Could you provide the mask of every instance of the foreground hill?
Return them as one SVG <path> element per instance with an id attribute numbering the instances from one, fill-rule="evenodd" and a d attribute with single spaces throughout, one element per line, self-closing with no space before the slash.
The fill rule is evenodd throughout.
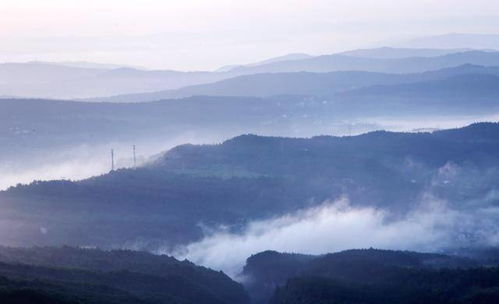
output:
<path id="1" fill-rule="evenodd" d="M 0 202 L 2 210 L 0 239 L 4 244 L 21 245 L 34 244 L 45 245 L 62 244 L 109 247 L 136 246 L 144 248 L 170 247 L 198 240 L 203 236 L 203 227 L 217 227 L 222 224 L 236 231 L 252 220 L 271 217 L 319 205 L 325 201 L 346 195 L 353 206 L 366 206 L 380 208 L 401 217 L 414 208 L 429 194 L 436 200 L 447 200 L 449 208 L 475 212 L 493 206 L 497 201 L 494 191 L 499 174 L 499 123 L 480 123 L 465 128 L 428 133 L 404 133 L 376 132 L 350 137 L 279 138 L 250 135 L 240 136 L 218 145 L 182 145 L 169 151 L 147 166 L 115 171 L 105 175 L 78 182 L 64 181 L 39 182 L 15 187 L 0 193 Z M 480 242 L 482 238 L 471 231 L 460 242 Z"/>
<path id="2" fill-rule="evenodd" d="M 154 255 L 145 252 L 123 251 L 102 251 L 97 249 L 57 248 L 14 248 L 0 247 L 0 299 L 12 298 L 12 303 L 186 303 L 211 303 L 216 304 L 248 303 L 248 298 L 243 287 L 222 273 L 198 266 L 186 261 L 181 262 L 171 257 Z M 21 302 L 24 298 L 28 302 Z"/>
<path id="3" fill-rule="evenodd" d="M 260 253 L 248 258 L 243 274 L 246 279 L 245 284 L 251 294 L 253 303 L 267 303 L 271 297 L 270 303 L 425 303 L 475 303 L 480 299 L 498 299 L 497 288 L 499 281 L 499 271 L 495 268 L 488 269 L 474 268 L 479 266 L 479 262 L 469 259 L 438 254 L 430 254 L 402 251 L 370 250 L 352 250 L 317 256 L 281 253 L 270 251 Z"/>

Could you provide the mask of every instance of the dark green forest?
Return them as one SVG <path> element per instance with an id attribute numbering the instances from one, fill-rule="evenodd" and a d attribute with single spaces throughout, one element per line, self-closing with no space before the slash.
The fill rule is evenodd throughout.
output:
<path id="1" fill-rule="evenodd" d="M 248 303 L 249 299 L 242 286 L 231 279 L 225 274 L 195 265 L 188 261 L 180 261 L 168 256 L 126 250 L 104 251 L 96 249 L 81 249 L 66 247 L 56 248 L 50 247 L 18 248 L 0 247 L 0 298 L 9 301 L 4 303 L 151 303 L 198 303 L 211 304 Z"/>
<path id="2" fill-rule="evenodd" d="M 346 304 L 355 303 L 394 303 L 495 303 L 499 298 L 499 268 L 490 262 L 462 257 L 439 254 L 426 254 L 413 252 L 367 249 L 363 250 L 351 250 L 318 256 L 279 253 L 270 251 L 257 254 L 249 258 L 243 272 L 249 279 L 246 285 L 253 299 L 260 303 L 265 303 L 270 299 L 270 304 L 283 303 L 342 303 Z"/>
<path id="3" fill-rule="evenodd" d="M 225 274 L 195 265 L 188 261 L 179 261 L 171 257 L 135 251 L 88 249 L 65 247 L 42 247 L 22 248 L 0 247 L 0 303 L 13 304 L 64 304 L 147 303 L 212 304 L 239 303 L 244 304 L 317 303 L 372 304 L 427 303 L 450 304 L 495 303 L 499 298 L 499 271 L 498 264 L 489 259 L 440 254 L 370 249 L 352 250 L 316 256 L 265 251 L 249 257 L 242 273 L 242 285 L 232 280 Z"/>

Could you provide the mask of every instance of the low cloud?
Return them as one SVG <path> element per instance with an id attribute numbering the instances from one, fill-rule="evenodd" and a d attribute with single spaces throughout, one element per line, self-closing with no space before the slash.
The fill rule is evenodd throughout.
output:
<path id="1" fill-rule="evenodd" d="M 453 210 L 447 207 L 446 202 L 435 198 L 429 193 L 418 208 L 401 219 L 392 220 L 387 212 L 372 208 L 353 208 L 346 197 L 333 202 L 326 202 L 320 206 L 280 217 L 249 223 L 243 233 L 237 234 L 231 233 L 223 228 L 200 241 L 168 253 L 180 258 L 185 258 L 199 264 L 223 271 L 236 278 L 241 270 L 246 258 L 253 254 L 266 250 L 312 254 L 320 254 L 348 249 L 373 247 L 377 248 L 428 251 L 438 251 L 453 247 L 476 245 L 494 245 L 499 243 L 499 228 L 496 224 L 499 217 L 499 208 L 494 207 L 469 210 Z"/>

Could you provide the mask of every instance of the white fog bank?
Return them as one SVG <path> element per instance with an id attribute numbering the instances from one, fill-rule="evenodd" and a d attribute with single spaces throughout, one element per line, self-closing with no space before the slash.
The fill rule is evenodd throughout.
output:
<path id="1" fill-rule="evenodd" d="M 458 245 L 490 245 L 499 243 L 499 227 L 495 224 L 499 216 L 499 208 L 480 208 L 463 212 L 447 208 L 445 202 L 428 196 L 419 208 L 400 220 L 390 221 L 386 212 L 372 208 L 355 208 L 350 206 L 347 197 L 334 202 L 325 202 L 322 206 L 275 218 L 250 223 L 241 234 L 230 233 L 222 228 L 217 232 L 207 236 L 199 242 L 193 243 L 170 254 L 182 259 L 186 258 L 194 262 L 215 269 L 220 269 L 233 277 L 237 277 L 247 257 L 262 251 L 271 250 L 309 254 L 321 254 L 356 248 L 377 248 L 434 252 Z"/>

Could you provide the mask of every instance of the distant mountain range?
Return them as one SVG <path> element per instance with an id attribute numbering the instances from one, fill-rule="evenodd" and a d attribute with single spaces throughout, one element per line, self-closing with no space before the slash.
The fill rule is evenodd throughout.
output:
<path id="1" fill-rule="evenodd" d="M 0 95 L 5 95 L 25 97 L 57 98 L 62 99 L 94 97 L 128 93 L 153 91 L 168 88 L 178 88 L 188 85 L 211 82 L 225 78 L 223 74 L 203 72 L 153 71 L 122 67 L 112 69 L 100 67 L 96 68 L 80 67 L 89 65 L 56 63 L 31 62 L 33 63 L 8 63 L 0 64 Z"/>
<path id="2" fill-rule="evenodd" d="M 363 71 L 393 73 L 415 73 L 441 69 L 467 64 L 471 64 L 489 66 L 495 66 L 499 65 L 499 52 L 472 51 L 463 52 L 447 54 L 435 57 L 423 57 L 393 58 L 383 59 L 377 58 L 355 57 L 338 54 L 317 56 L 309 59 L 276 62 L 254 67 L 243 67 L 235 69 L 234 72 L 248 74 L 278 72 L 302 72 L 300 71 L 315 72 L 348 71 Z"/>
<path id="3" fill-rule="evenodd" d="M 105 98 L 92 99 L 91 101 L 122 102 L 139 102 L 204 95 L 209 96 L 244 96 L 269 97 L 279 95 L 301 95 L 330 97 L 345 91 L 353 91 L 357 89 L 380 85 L 398 85 L 398 84 L 434 81 L 457 76 L 486 74 L 491 75 L 499 75 L 499 68 L 474 65 L 466 65 L 421 73 L 407 74 L 394 74 L 358 71 L 318 73 L 306 72 L 282 73 L 269 73 L 240 76 L 208 84 L 184 87 L 180 89 L 138 94 L 123 95 Z M 473 94 L 473 90 L 469 90 L 469 94 Z"/>
<path id="4" fill-rule="evenodd" d="M 362 49 L 347 51 L 338 54 L 343 55 L 354 57 L 374 58 L 385 59 L 391 59 L 417 57 L 435 57 L 442 56 L 454 53 L 460 53 L 464 52 L 473 51 L 473 48 L 448 48 L 444 49 L 426 48 L 406 48 L 384 47 L 378 47 L 380 48 Z"/>
<path id="5" fill-rule="evenodd" d="M 85 99 L 117 95 L 143 93 L 178 89 L 189 86 L 211 83 L 240 76 L 271 73 L 288 73 L 303 72 L 326 73 L 337 71 L 356 71 L 399 74 L 418 73 L 469 64 L 487 66 L 499 66 L 499 53 L 490 51 L 478 51 L 463 49 L 442 50 L 381 48 L 382 49 L 360 50 L 329 55 L 313 56 L 302 54 L 293 54 L 271 59 L 254 64 L 226 68 L 217 72 L 190 72 L 143 70 L 125 67 L 117 67 L 85 63 L 50 63 L 36 62 L 26 63 L 6 63 L 0 65 L 0 95 L 26 97 L 66 99 Z"/>
<path id="6" fill-rule="evenodd" d="M 240 67 L 249 66 L 247 67 L 263 65 L 270 63 L 278 62 L 283 61 L 297 60 L 306 59 L 314 57 L 314 56 L 306 54 L 299 53 L 295 53 L 293 54 L 289 54 L 272 58 L 258 62 L 244 65 L 235 65 L 225 66 L 218 69 L 217 72 L 226 72 L 234 69 Z"/>
<path id="7" fill-rule="evenodd" d="M 36 161 L 47 149 L 71 147 L 82 143 L 93 145 L 110 143 L 128 143 L 160 142 L 189 133 L 199 137 L 226 139 L 242 133 L 249 133 L 288 136 L 311 136 L 316 134 L 347 133 L 345 121 L 367 119 L 411 117 L 415 119 L 421 119 L 430 115 L 444 117 L 455 115 L 475 116 L 492 115 L 499 111 L 499 68 L 470 65 L 414 74 L 391 74 L 370 72 L 290 73 L 273 73 L 242 76 L 205 85 L 187 87 L 183 89 L 146 94 L 129 95 L 103 99 L 114 103 L 99 103 L 11 98 L 0 99 L 0 160 L 7 162 L 13 157 Z M 372 125 L 362 130 L 373 130 L 381 126 Z M 155 102 L 142 102 L 148 100 L 162 100 Z"/>

